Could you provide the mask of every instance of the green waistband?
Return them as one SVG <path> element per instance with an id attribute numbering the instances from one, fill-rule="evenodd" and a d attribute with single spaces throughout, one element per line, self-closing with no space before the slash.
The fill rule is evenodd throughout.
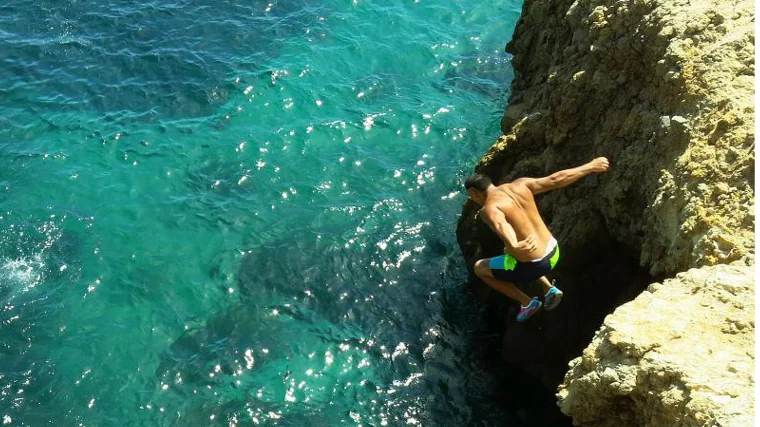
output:
<path id="1" fill-rule="evenodd" d="M 552 270 L 554 269 L 558 261 L 559 261 L 560 253 L 559 245 L 557 244 L 555 248 L 555 252 L 550 259 L 550 265 Z"/>
<path id="2" fill-rule="evenodd" d="M 510 254 L 504 254 L 504 270 L 512 271 L 517 267 L 518 261 Z M 553 252 L 554 252 L 550 259 L 550 267 L 553 271 L 560 257 L 560 251 L 558 243 Z"/>

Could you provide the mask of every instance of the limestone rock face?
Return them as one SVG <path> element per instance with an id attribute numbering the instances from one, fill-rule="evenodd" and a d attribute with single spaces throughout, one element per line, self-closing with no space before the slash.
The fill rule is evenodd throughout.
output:
<path id="1" fill-rule="evenodd" d="M 583 354 L 570 363 L 570 370 L 558 390 L 560 410 L 573 417 L 574 424 L 592 427 L 647 426 L 753 426 L 754 314 L 754 287 L 752 267 L 720 265 L 690 270 L 662 283 L 655 283 L 633 301 L 622 306 L 606 318 L 601 328 Z"/>
<path id="2" fill-rule="evenodd" d="M 607 230 L 612 238 L 636 250 L 641 264 L 653 274 L 672 274 L 687 268 L 752 258 L 754 252 L 753 227 L 754 129 L 753 87 L 754 71 L 754 6 L 752 0 L 634 0 L 630 1 L 596 0 L 527 0 L 508 50 L 513 53 L 516 76 L 510 102 L 502 123 L 503 136 L 482 159 L 479 169 L 504 182 L 522 176 L 540 176 L 602 156 L 610 158 L 612 169 L 608 176 L 591 179 L 574 189 L 547 195 L 541 205 L 553 219 L 552 230 L 565 241 L 591 242 L 598 229 Z M 474 210 L 465 208 L 464 216 L 471 216 Z"/>
<path id="3" fill-rule="evenodd" d="M 514 323 L 515 305 L 473 278 L 473 293 L 487 300 L 504 326 L 503 351 L 505 361 L 541 379 L 552 390 L 561 382 L 568 362 L 581 353 L 609 313 L 638 296 L 648 285 L 689 269 L 733 263 L 754 265 L 754 2 L 750 0 L 525 0 L 522 14 L 507 50 L 514 54 L 515 78 L 508 107 L 502 120 L 503 134 L 475 167 L 499 184 L 526 176 L 538 177 L 584 163 L 599 155 L 608 157 L 612 166 L 607 174 L 590 176 L 569 187 L 542 195 L 537 198 L 541 214 L 562 248 L 562 259 L 553 275 L 566 295 L 561 306 L 554 311 L 541 313 L 525 324 Z M 479 207 L 470 202 L 465 204 L 457 229 L 458 242 L 470 269 L 476 260 L 501 254 L 502 244 L 476 215 Z M 706 343 L 688 347 L 686 340 L 667 340 L 662 343 L 681 352 L 699 353 Z M 701 394 L 685 385 L 661 397 Z M 645 319 L 646 313 L 627 312 L 629 323 Z M 650 293 L 640 296 L 655 305 L 661 293 Z M 646 414 L 659 410 L 646 408 L 638 420 L 650 425 Z M 722 396 L 724 381 L 708 386 Z M 683 408 L 695 420 L 703 412 Z M 696 307 L 691 316 L 701 316 L 706 307 Z M 567 412 L 575 417 L 575 406 L 568 403 Z M 714 402 L 730 405 L 732 401 L 721 397 Z M 742 364 L 731 367 L 744 373 Z M 592 388 L 598 383 L 581 381 Z M 526 287 L 536 296 L 538 289 Z M 716 335 L 724 327 L 716 324 Z"/>

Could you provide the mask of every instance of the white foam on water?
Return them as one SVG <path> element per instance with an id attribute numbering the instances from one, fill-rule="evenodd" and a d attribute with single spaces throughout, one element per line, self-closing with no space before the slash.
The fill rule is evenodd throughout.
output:
<path id="1" fill-rule="evenodd" d="M 44 263 L 42 253 L 38 253 L 29 258 L 21 258 L 13 259 L 5 258 L 0 261 L 0 283 L 16 288 L 22 292 L 27 292 L 43 281 Z"/>

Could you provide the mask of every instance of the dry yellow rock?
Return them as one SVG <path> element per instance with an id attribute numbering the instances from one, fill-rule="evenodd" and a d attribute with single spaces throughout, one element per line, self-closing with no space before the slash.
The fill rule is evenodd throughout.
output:
<path id="1" fill-rule="evenodd" d="M 575 424 L 592 427 L 647 426 L 751 426 L 754 419 L 754 286 L 751 266 L 719 265 L 690 270 L 660 284 L 656 283 L 633 301 L 623 305 L 606 318 L 603 325 L 582 356 L 570 362 L 570 369 L 559 389 L 558 397 L 561 410 L 572 417 Z"/>

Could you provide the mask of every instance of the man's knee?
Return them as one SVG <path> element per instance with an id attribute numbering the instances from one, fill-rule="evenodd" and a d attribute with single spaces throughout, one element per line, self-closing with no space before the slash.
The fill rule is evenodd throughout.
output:
<path id="1" fill-rule="evenodd" d="M 489 259 L 481 259 L 475 263 L 474 268 L 475 275 L 481 278 L 490 277 L 491 275 L 489 264 Z"/>

